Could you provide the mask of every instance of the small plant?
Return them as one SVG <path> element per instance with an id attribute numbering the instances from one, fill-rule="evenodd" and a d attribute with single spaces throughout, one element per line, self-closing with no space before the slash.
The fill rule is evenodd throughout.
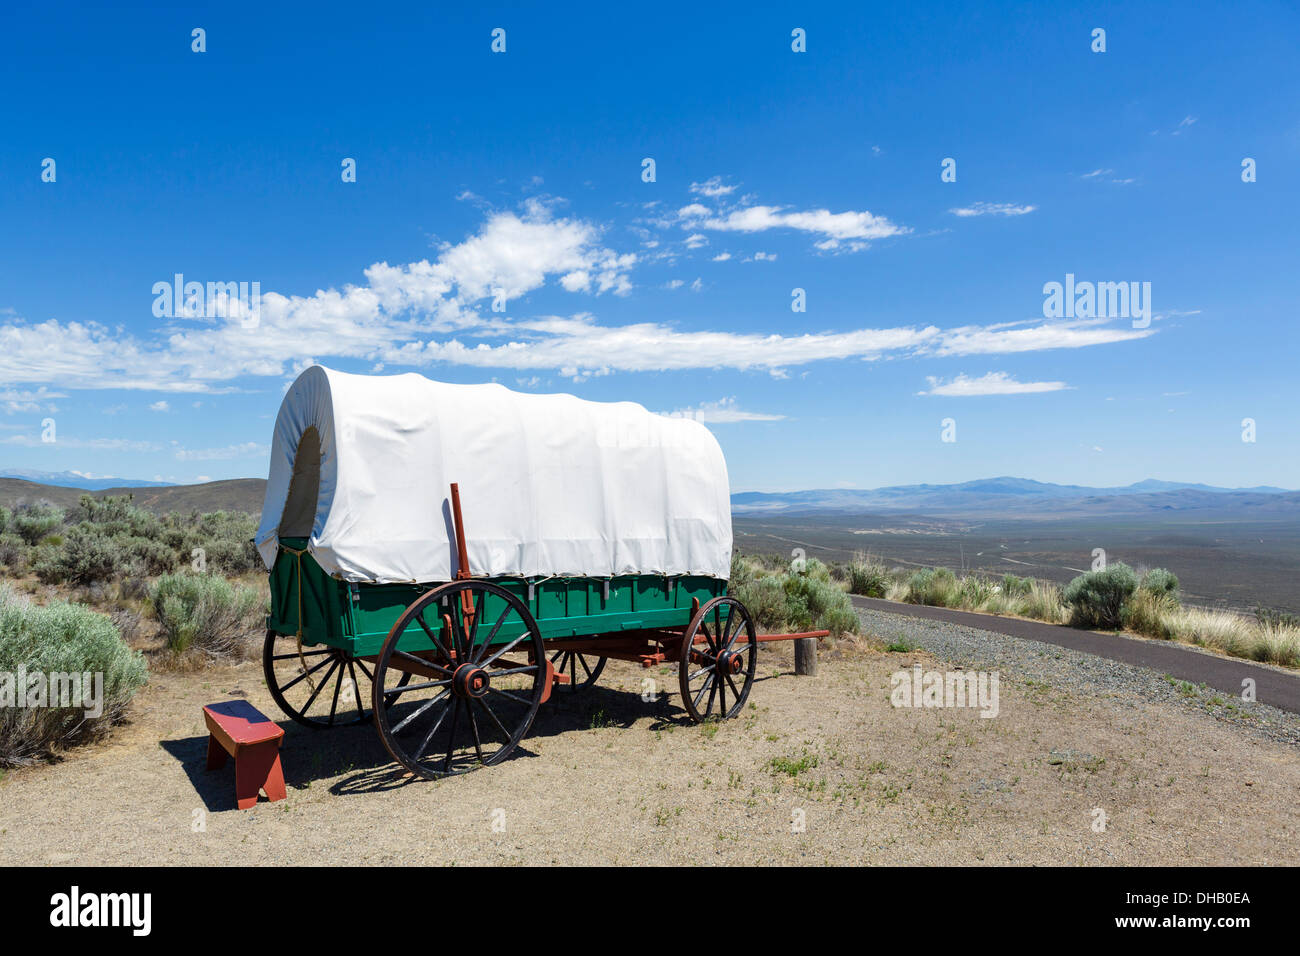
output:
<path id="1" fill-rule="evenodd" d="M 1142 577 L 1139 587 L 1142 590 L 1155 595 L 1165 595 L 1175 597 L 1179 589 L 1179 579 L 1171 572 L 1162 568 L 1155 568 L 1146 572 Z"/>
<path id="2" fill-rule="evenodd" d="M 98 674 L 102 684 L 97 716 L 88 716 L 86 706 L 0 707 L 0 766 L 14 766 L 54 754 L 59 749 L 99 737 L 121 717 L 133 695 L 145 682 L 148 674 L 142 656 L 126 647 L 111 619 L 81 606 L 60 602 L 38 607 L 15 595 L 11 589 L 0 585 L 0 672 L 15 673 L 22 667 L 29 674 Z"/>
<path id="3" fill-rule="evenodd" d="M 1033 582 L 1029 577 L 1021 577 L 1008 573 L 1003 576 L 1000 586 L 1003 594 L 1010 598 L 1025 597 L 1030 594 Z"/>
<path id="4" fill-rule="evenodd" d="M 209 574 L 180 573 L 162 576 L 156 581 L 150 594 L 151 605 L 160 623 L 169 648 L 179 654 L 196 647 L 212 656 L 226 656 L 236 650 L 239 643 L 254 627 L 260 602 L 256 590 L 242 586 L 232 586 L 225 578 Z"/>
<path id="5" fill-rule="evenodd" d="M 798 758 L 783 756 L 773 758 L 769 763 L 770 772 L 774 775 L 784 775 L 794 778 L 805 772 L 818 766 L 819 762 L 818 756 L 806 751 Z"/>
<path id="6" fill-rule="evenodd" d="M 36 504 L 16 509 L 9 521 L 12 531 L 16 534 L 29 546 L 34 546 L 46 536 L 62 525 L 65 513 L 60 509 L 48 505 Z"/>
<path id="7" fill-rule="evenodd" d="M 875 598 L 884 598 L 888 592 L 890 581 L 890 576 L 887 568 L 867 555 L 859 555 L 847 566 L 847 588 L 850 593 Z"/>
<path id="8" fill-rule="evenodd" d="M 960 590 L 956 577 L 952 571 L 946 568 L 924 568 L 914 573 L 907 582 L 906 602 L 920 605 L 946 607 L 954 606 L 958 601 Z"/>
<path id="9" fill-rule="evenodd" d="M 1073 579 L 1063 592 L 1062 599 L 1070 609 L 1070 623 L 1075 627 L 1098 628 L 1117 630 L 1123 626 L 1123 607 L 1137 589 L 1138 580 L 1132 568 L 1120 561 L 1102 570 L 1088 572 Z"/>

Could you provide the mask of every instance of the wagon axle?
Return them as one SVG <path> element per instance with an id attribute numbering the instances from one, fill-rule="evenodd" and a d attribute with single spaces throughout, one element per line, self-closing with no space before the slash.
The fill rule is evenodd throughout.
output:
<path id="1" fill-rule="evenodd" d="M 465 663 L 455 670 L 452 680 L 452 686 L 454 693 L 463 698 L 482 698 L 486 696 L 490 686 L 490 679 L 487 671 L 470 663 Z"/>

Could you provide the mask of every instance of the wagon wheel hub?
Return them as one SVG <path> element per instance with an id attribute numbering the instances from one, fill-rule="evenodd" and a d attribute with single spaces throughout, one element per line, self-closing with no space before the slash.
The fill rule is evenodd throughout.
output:
<path id="1" fill-rule="evenodd" d="M 482 668 L 466 662 L 456 669 L 452 679 L 452 687 L 455 694 L 463 698 L 482 698 L 487 695 L 490 685 L 490 678 L 488 672 Z"/>
<path id="2" fill-rule="evenodd" d="M 733 651 L 724 651 L 717 657 L 717 666 L 720 672 L 727 674 L 736 675 L 740 674 L 744 668 L 745 661 L 741 654 Z"/>

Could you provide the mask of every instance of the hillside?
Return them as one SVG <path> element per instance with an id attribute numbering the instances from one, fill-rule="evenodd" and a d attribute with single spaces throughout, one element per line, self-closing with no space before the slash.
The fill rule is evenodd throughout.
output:
<path id="1" fill-rule="evenodd" d="M 66 508 L 76 504 L 82 495 L 89 494 L 96 498 L 130 495 L 139 506 L 155 513 L 226 510 L 260 514 L 266 485 L 265 479 L 257 478 L 223 480 L 200 484 L 153 487 L 119 487 L 90 491 L 84 489 L 40 484 L 20 479 L 0 478 L 0 506 L 12 508 L 16 504 L 42 501 Z"/>

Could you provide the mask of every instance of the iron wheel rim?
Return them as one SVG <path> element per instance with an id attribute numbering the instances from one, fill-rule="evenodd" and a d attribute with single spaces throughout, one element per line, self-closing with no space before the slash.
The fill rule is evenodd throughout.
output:
<path id="1" fill-rule="evenodd" d="M 758 646 L 752 617 L 741 602 L 728 596 L 711 599 L 701 608 L 683 636 L 679 670 L 679 685 L 684 709 L 694 722 L 700 723 L 714 716 L 715 697 L 718 704 L 717 718 L 731 719 L 741 712 L 751 691 L 756 671 Z M 720 671 L 718 662 L 738 659 L 739 670 Z M 703 636 L 704 640 L 696 644 L 696 636 Z M 739 640 L 743 630 L 746 640 Z"/>
<path id="2" fill-rule="evenodd" d="M 379 736 L 390 756 L 410 773 L 434 781 L 496 764 L 510 755 L 531 729 L 545 689 L 545 654 L 539 628 L 524 603 L 499 585 L 472 579 L 435 587 L 411 604 L 396 621 L 375 663 L 372 707 Z M 419 658 L 397 647 L 409 627 L 419 624 L 434 644 L 434 658 Z M 486 678 L 481 696 L 468 696 L 456 672 L 467 666 L 475 668 Z M 488 594 L 504 600 L 506 607 L 492 623 L 484 622 L 481 616 Z M 500 628 L 512 620 L 524 633 L 503 642 L 493 641 Z M 437 636 L 426 618 L 435 607 L 440 618 L 451 623 L 449 640 L 446 624 Z M 414 676 L 393 666 L 394 658 L 426 669 L 431 673 Z M 474 613 L 467 623 L 460 596 L 469 593 Z M 392 685 L 394 672 L 403 674 L 401 682 Z M 489 629 L 480 642 L 479 625 Z"/>

